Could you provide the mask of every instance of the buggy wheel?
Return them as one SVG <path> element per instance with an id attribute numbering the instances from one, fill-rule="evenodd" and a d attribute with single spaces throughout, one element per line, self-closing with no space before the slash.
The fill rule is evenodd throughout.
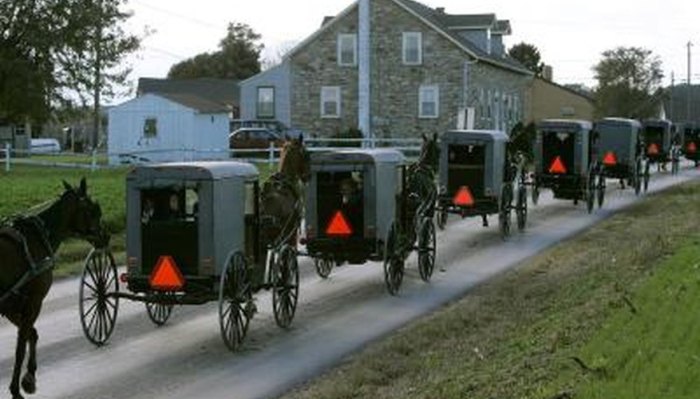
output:
<path id="1" fill-rule="evenodd" d="M 225 266 L 220 279 L 219 296 L 219 312 L 220 326 L 222 338 L 227 347 L 232 351 L 239 349 L 247 333 L 250 319 L 252 315 L 251 309 L 252 305 L 252 296 L 245 258 L 241 252 L 235 252 L 229 258 Z"/>
<path id="2" fill-rule="evenodd" d="M 433 274 L 436 256 L 436 233 L 432 218 L 426 217 L 423 219 L 419 229 L 418 246 L 418 263 L 419 271 L 422 281 L 429 282 Z"/>
<path id="3" fill-rule="evenodd" d="M 330 276 L 334 265 L 332 260 L 328 258 L 315 258 L 314 261 L 315 268 L 317 273 L 321 278 L 326 279 Z"/>
<path id="4" fill-rule="evenodd" d="M 642 167 L 642 162 L 641 158 L 637 160 L 635 166 L 633 180 L 635 195 L 639 196 L 641 192 L 642 180 L 643 180 Z"/>
<path id="5" fill-rule="evenodd" d="M 501 192 L 501 199 L 499 209 L 499 228 L 501 235 L 504 240 L 510 236 L 511 230 L 511 219 L 512 197 L 512 187 L 510 183 L 507 183 L 503 185 Z"/>
<path id="6" fill-rule="evenodd" d="M 532 188 L 532 201 L 535 206 L 536 204 L 537 206 L 540 194 L 540 193 L 538 185 L 535 183 Z"/>
<path id="7" fill-rule="evenodd" d="M 649 182 L 650 178 L 650 162 L 647 160 L 644 170 L 643 180 L 644 188 L 644 192 L 648 191 Z"/>
<path id="8" fill-rule="evenodd" d="M 399 235 L 395 223 L 392 223 L 390 227 L 385 246 L 384 259 L 384 273 L 385 281 L 388 292 L 392 295 L 397 295 L 403 279 L 404 271 L 404 260 L 400 252 Z"/>
<path id="9" fill-rule="evenodd" d="M 88 340 L 97 346 L 102 346 L 107 342 L 113 332 L 118 311 L 119 298 L 110 294 L 119 292 L 116 265 L 112 254 L 109 250 L 99 249 L 93 249 L 86 259 L 81 279 L 81 283 L 79 291 L 79 307 L 81 324 L 84 334 Z"/>
<path id="10" fill-rule="evenodd" d="M 166 304 L 155 302 L 147 302 L 145 306 L 146 306 L 147 313 L 151 321 L 157 326 L 163 326 L 169 319 L 171 315 L 174 306 L 171 304 Z M 167 302 L 167 298 L 174 296 L 173 294 L 166 293 L 155 296 L 159 299 L 164 298 Z"/>
<path id="11" fill-rule="evenodd" d="M 604 203 L 606 191 L 606 178 L 601 174 L 599 174 L 598 177 L 597 194 L 597 198 L 598 208 L 602 208 Z"/>
<path id="12" fill-rule="evenodd" d="M 448 216 L 447 210 L 445 209 L 438 209 L 436 213 L 436 222 L 438 227 L 441 231 L 445 230 L 447 222 Z"/>
<path id="13" fill-rule="evenodd" d="M 596 180 L 595 175 L 592 168 L 589 169 L 584 185 L 583 194 L 584 192 L 584 199 L 586 203 L 587 210 L 590 215 L 595 207 L 596 187 Z"/>
<path id="14" fill-rule="evenodd" d="M 273 309 L 275 320 L 278 326 L 285 329 L 290 326 L 294 317 L 298 300 L 299 286 L 299 271 L 296 252 L 290 245 L 285 245 L 282 249 L 277 261 L 274 265 L 272 270 L 273 296 Z"/>
<path id="15" fill-rule="evenodd" d="M 527 194 L 527 190 L 525 186 L 520 186 L 518 190 L 518 195 L 516 209 L 517 225 L 520 232 L 522 232 L 525 230 L 527 223 L 528 211 Z"/>

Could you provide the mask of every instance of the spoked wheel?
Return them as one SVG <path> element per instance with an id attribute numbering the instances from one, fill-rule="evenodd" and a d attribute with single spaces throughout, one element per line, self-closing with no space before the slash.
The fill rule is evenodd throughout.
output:
<path id="1" fill-rule="evenodd" d="M 534 205 L 537 205 L 539 200 L 540 192 L 538 185 L 535 183 L 534 185 L 533 183 L 532 194 L 532 200 Z"/>
<path id="2" fill-rule="evenodd" d="M 585 192 L 585 197 L 587 208 L 589 215 L 593 211 L 595 204 L 596 188 L 595 175 L 592 170 L 589 170 L 586 183 Z"/>
<path id="3" fill-rule="evenodd" d="M 448 216 L 447 210 L 445 209 L 438 209 L 436 213 L 436 221 L 437 225 L 440 230 L 445 230 L 447 222 Z"/>
<path id="4" fill-rule="evenodd" d="M 397 295 L 403 279 L 404 271 L 404 260 L 400 250 L 399 235 L 395 223 L 392 223 L 386 240 L 384 256 L 384 273 L 385 281 L 388 292 L 392 295 Z"/>
<path id="5" fill-rule="evenodd" d="M 642 167 L 642 161 L 641 159 L 637 159 L 635 167 L 633 181 L 635 193 L 635 195 L 639 196 L 641 192 L 642 182 L 643 178 Z"/>
<path id="6" fill-rule="evenodd" d="M 163 326 L 169 319 L 171 315 L 174 306 L 170 304 L 155 302 L 146 302 L 146 308 L 147 312 L 150 319 L 156 326 Z M 171 298 L 174 294 L 166 293 L 156 295 L 157 300 L 161 298 L 163 299 L 163 302 L 167 302 L 168 298 Z"/>
<path id="7" fill-rule="evenodd" d="M 290 245 L 285 245 L 282 249 L 272 270 L 273 298 L 273 311 L 277 325 L 282 328 L 288 328 L 291 324 L 294 317 L 298 300 L 299 286 L 299 271 L 296 252 Z"/>
<path id="8" fill-rule="evenodd" d="M 519 231 L 522 232 L 526 229 L 528 213 L 527 194 L 527 190 L 525 186 L 521 185 L 518 189 L 518 195 L 517 200 L 516 211 L 517 223 Z"/>
<path id="9" fill-rule="evenodd" d="M 601 174 L 599 174 L 598 177 L 597 194 L 597 198 L 598 208 L 602 208 L 602 207 L 604 203 L 606 191 L 606 178 Z"/>
<path id="10" fill-rule="evenodd" d="M 326 279 L 330 276 L 334 265 L 332 260 L 328 258 L 315 258 L 314 261 L 315 268 L 317 273 L 321 278 Z"/>
<path id="11" fill-rule="evenodd" d="M 643 182 L 644 186 L 644 192 L 647 192 L 648 190 L 649 183 L 650 179 L 650 162 L 647 160 L 644 170 Z"/>
<path id="12" fill-rule="evenodd" d="M 511 230 L 511 218 L 512 196 L 512 185 L 509 183 L 503 185 L 501 193 L 501 198 L 499 210 L 499 227 L 501 235 L 504 240 L 510 236 Z"/>
<path id="13" fill-rule="evenodd" d="M 250 284 L 248 277 L 246 261 L 242 253 L 236 252 L 230 257 L 225 266 L 221 276 L 219 291 L 219 311 L 220 325 L 222 338 L 227 347 L 232 351 L 239 349 L 247 333 L 250 319 L 252 316 L 252 294 Z"/>
<path id="14" fill-rule="evenodd" d="M 433 274 L 436 256 L 436 233 L 432 218 L 424 217 L 419 228 L 418 245 L 418 261 L 419 271 L 422 281 L 429 282 Z"/>
<path id="15" fill-rule="evenodd" d="M 104 345 L 110 337 L 114 328 L 118 311 L 119 298 L 110 294 L 119 293 L 116 265 L 113 257 L 110 251 L 105 249 L 93 249 L 86 259 L 81 279 L 81 283 L 79 291 L 79 308 L 82 328 L 85 336 L 89 341 L 98 346 Z"/>

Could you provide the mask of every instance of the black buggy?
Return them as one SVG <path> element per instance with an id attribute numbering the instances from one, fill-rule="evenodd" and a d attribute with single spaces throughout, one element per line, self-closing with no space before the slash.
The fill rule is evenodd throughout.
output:
<path id="1" fill-rule="evenodd" d="M 645 147 L 645 155 L 647 162 L 646 168 L 649 169 L 652 164 L 656 164 L 659 171 L 666 170 L 666 166 L 668 162 L 672 162 L 672 172 L 677 173 L 679 158 L 673 151 L 673 138 L 676 126 L 670 121 L 666 120 L 649 119 L 642 122 L 643 132 L 643 139 Z"/>
<path id="2" fill-rule="evenodd" d="M 518 157 L 509 155 L 508 148 L 509 137 L 501 131 L 459 131 L 446 132 L 441 139 L 439 197 L 437 211 L 437 222 L 441 230 L 445 228 L 449 214 L 455 214 L 463 217 L 482 217 L 484 227 L 488 225 L 488 215 L 498 215 L 500 231 L 504 239 L 511 234 L 511 212 L 516 212 L 518 230 L 525 230 L 527 218 L 527 192 L 523 160 Z"/>
<path id="3" fill-rule="evenodd" d="M 604 178 L 599 176 L 599 167 L 597 163 L 595 136 L 592 132 L 592 125 L 589 121 L 567 120 L 544 120 L 538 124 L 536 138 L 534 146 L 535 164 L 535 170 L 532 182 L 532 201 L 537 204 L 540 192 L 544 188 L 551 189 L 556 199 L 572 200 L 577 205 L 581 200 L 586 203 L 588 212 L 592 212 L 595 206 L 596 194 L 600 205 L 604 202 L 605 188 Z"/>
<path id="4" fill-rule="evenodd" d="M 286 328 L 291 324 L 297 305 L 299 279 L 296 249 L 284 244 L 271 250 L 273 262 L 267 262 L 268 247 L 260 240 L 260 227 L 258 170 L 250 164 L 235 162 L 199 162 L 136 167 L 127 177 L 127 272 L 118 277 L 115 263 L 110 253 L 105 251 L 94 251 L 87 259 L 80 286 L 80 313 L 83 330 L 88 340 L 99 346 L 105 344 L 113 332 L 120 298 L 145 303 L 148 316 L 157 326 L 166 323 L 175 305 L 198 305 L 218 300 L 221 336 L 229 349 L 236 350 L 242 343 L 247 333 L 250 320 L 256 311 L 252 294 L 263 289 L 272 290 L 275 320 L 280 327 Z M 120 283 L 126 285 L 128 292 L 121 291 Z"/>
<path id="5" fill-rule="evenodd" d="M 412 251 L 417 251 L 419 271 L 422 279 L 427 282 L 431 278 L 434 267 L 436 254 L 436 237 L 432 214 L 435 198 L 423 198 L 417 206 L 409 193 L 406 159 L 400 152 L 393 150 L 349 150 L 311 154 L 311 178 L 306 192 L 305 233 L 304 241 L 309 256 L 313 258 L 319 275 L 326 279 L 334 265 L 351 264 L 363 264 L 368 261 L 383 261 L 386 286 L 390 294 L 396 295 L 403 280 L 405 261 Z"/>
<path id="6" fill-rule="evenodd" d="M 598 138 L 597 161 L 601 168 L 601 176 L 605 178 L 618 179 L 624 188 L 625 184 L 634 189 L 636 194 L 639 195 L 643 185 L 645 192 L 648 188 L 650 174 L 644 154 L 644 144 L 642 138 L 642 126 L 637 120 L 618 118 L 606 118 L 595 123 L 594 130 Z"/>
<path id="7" fill-rule="evenodd" d="M 682 138 L 682 152 L 685 158 L 693 162 L 696 167 L 700 166 L 700 124 L 688 122 L 684 124 L 682 129 L 683 133 Z"/>

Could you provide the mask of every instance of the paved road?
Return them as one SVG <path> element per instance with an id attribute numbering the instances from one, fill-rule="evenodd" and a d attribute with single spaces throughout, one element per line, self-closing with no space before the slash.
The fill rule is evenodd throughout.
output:
<path id="1" fill-rule="evenodd" d="M 208 398 L 254 398 L 275 396 L 335 365 L 348 355 L 374 340 L 464 294 L 477 284 L 516 265 L 523 260 L 596 223 L 636 201 L 632 191 L 620 191 L 616 184 L 610 184 L 605 207 L 589 216 L 583 206 L 575 207 L 569 202 L 552 200 L 548 193 L 543 193 L 540 206 L 531 209 L 528 230 L 525 234 L 517 234 L 508 242 L 502 242 L 496 227 L 482 228 L 478 219 L 452 220 L 446 231 L 438 234 L 438 268 L 430 284 L 421 283 L 414 256 L 407 262 L 407 274 L 399 297 L 391 297 L 386 293 L 381 265 L 377 263 L 339 268 L 325 281 L 315 276 L 312 263 L 301 261 L 302 277 L 301 298 L 293 328 L 288 331 L 277 330 L 270 309 L 270 294 L 258 294 L 258 307 L 261 311 L 252 322 L 247 341 L 241 353 L 232 354 L 227 351 L 220 339 L 216 304 L 177 308 L 167 326 L 156 329 L 148 319 L 143 305 L 121 301 L 116 330 L 109 345 L 96 349 L 83 338 L 79 322 L 77 306 L 78 279 L 66 280 L 54 284 L 37 326 L 40 333 L 38 386 L 39 392 L 34 398 L 167 398 L 171 399 Z M 7 397 L 14 350 L 15 330 L 6 319 L 0 319 L 0 397 Z M 657 191 L 688 180 L 700 178 L 700 171 L 686 169 L 678 176 L 654 176 L 649 191 Z"/>

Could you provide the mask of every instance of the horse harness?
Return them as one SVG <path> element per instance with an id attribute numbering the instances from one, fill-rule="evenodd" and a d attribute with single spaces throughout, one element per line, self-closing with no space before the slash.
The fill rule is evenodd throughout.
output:
<path id="1" fill-rule="evenodd" d="M 49 237 L 48 232 L 42 220 L 37 216 L 21 216 L 12 220 L 0 228 L 0 238 L 6 238 L 13 242 L 19 246 L 27 263 L 29 264 L 29 269 L 7 292 L 0 294 L 0 304 L 2 304 L 11 297 L 16 296 L 20 296 L 20 290 L 29 282 L 43 273 L 51 269 L 55 266 L 54 252 Z M 27 236 L 32 231 L 37 233 L 40 238 L 40 243 L 49 255 L 46 258 L 36 261 L 30 252 L 27 240 Z"/>

